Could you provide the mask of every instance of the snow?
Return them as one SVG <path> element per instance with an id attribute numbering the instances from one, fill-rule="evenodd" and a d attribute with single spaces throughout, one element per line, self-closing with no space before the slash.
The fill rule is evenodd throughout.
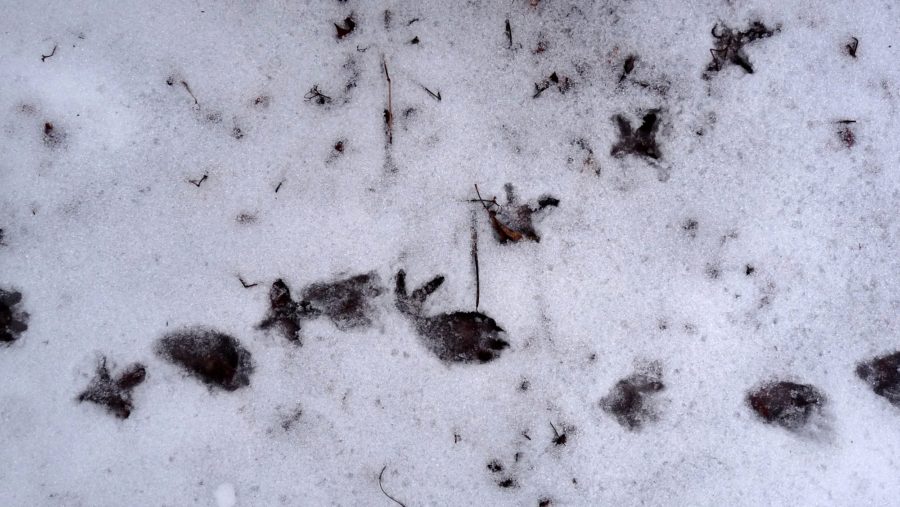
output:
<path id="1" fill-rule="evenodd" d="M 233 507 L 236 503 L 236 494 L 233 485 L 226 483 L 222 483 L 216 490 L 215 496 L 218 507 Z"/>
<path id="2" fill-rule="evenodd" d="M 856 363 L 900 349 L 898 341 L 898 128 L 897 7 L 890 2 L 573 2 L 558 0 L 495 2 L 4 2 L 0 34 L 0 291 L 21 291 L 29 329 L 0 350 L 0 505 L 393 505 L 389 495 L 408 505 L 623 505 L 894 504 L 899 411 L 855 375 Z M 489 363 L 440 362 L 394 303 L 394 276 L 403 268 L 412 289 L 441 274 L 447 278 L 424 304 L 425 317 L 475 309 L 475 273 L 470 252 L 473 219 L 478 235 L 480 310 L 498 322 L 511 346 Z M 382 285 L 371 325 L 341 330 L 326 318 L 303 321 L 301 346 L 258 326 L 269 310 L 269 286 L 281 277 L 297 299 L 304 287 L 373 271 Z M 205 385 L 153 351 L 161 336 L 200 326 L 233 336 L 253 355 L 249 386 L 229 391 Z M 773 379 L 812 384 L 827 400 L 808 432 L 765 423 L 747 405 L 748 392 Z M 533 215 L 540 242 L 499 243 L 474 188 L 505 206 L 507 182 L 525 204 L 550 194 L 561 202 Z M 632 431 L 600 406 L 614 385 L 655 364 L 666 387 L 651 396 L 654 416 Z M 134 408 L 126 420 L 79 398 L 105 356 L 113 376 L 137 362 L 146 366 L 146 379 L 131 391 Z M 755 20 L 775 32 L 742 48 L 755 72 L 728 63 L 705 78 L 716 24 L 744 31 Z M 636 130 L 650 110 L 658 110 L 659 159 L 610 155 L 619 138 L 618 114 Z M 391 76 L 393 142 L 387 145 L 383 115 L 389 93 L 383 65 Z M 352 14 L 357 27 L 341 40 L 333 26 Z M 322 105 L 304 98 L 315 87 L 332 100 Z M 855 58 L 843 48 L 854 36 L 860 42 Z M 838 132 L 846 125 L 855 136 L 849 148 Z M 622 78 L 627 56 L 636 55 L 634 69 Z"/>

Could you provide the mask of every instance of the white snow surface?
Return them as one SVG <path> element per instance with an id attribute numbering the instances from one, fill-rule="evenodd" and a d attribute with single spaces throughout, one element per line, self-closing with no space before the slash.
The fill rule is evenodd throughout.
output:
<path id="1" fill-rule="evenodd" d="M 0 1 L 0 289 L 21 290 L 30 328 L 0 352 L 0 506 L 226 505 L 396 505 L 382 490 L 406 505 L 719 505 L 895 505 L 899 496 L 900 412 L 854 374 L 857 362 L 898 349 L 900 159 L 900 12 L 894 1 L 480 1 L 454 2 L 114 1 Z M 445 364 L 431 353 L 393 303 L 393 276 L 403 268 L 413 288 L 442 273 L 447 281 L 426 303 L 427 314 L 475 309 L 475 272 L 470 252 L 473 215 L 478 233 L 480 310 L 497 320 L 512 346 L 489 364 Z M 304 323 L 302 347 L 257 326 L 269 309 L 268 288 L 279 277 L 294 289 L 373 270 L 383 286 L 372 326 L 342 331 L 325 318 Z M 153 352 L 161 335 L 196 325 L 231 334 L 252 353 L 251 385 L 231 392 L 207 387 Z M 762 421 L 747 405 L 747 391 L 773 378 L 810 383 L 826 395 L 817 431 L 799 434 Z M 656 397 L 657 417 L 633 432 L 601 409 L 599 402 L 619 380 L 656 361 L 666 387 Z M 504 184 L 511 183 L 524 203 L 551 194 L 561 203 L 535 216 L 540 242 L 499 243 L 473 189 L 505 203 Z M 134 410 L 126 420 L 78 399 L 103 356 L 114 371 L 136 362 L 146 365 L 147 379 L 133 390 Z M 744 47 L 755 72 L 731 64 L 704 80 L 716 23 L 742 30 L 757 19 L 778 33 Z M 620 114 L 636 126 L 650 109 L 659 109 L 659 160 L 611 156 Z M 391 77 L 393 143 L 387 145 L 383 115 L 389 92 L 382 61 Z M 535 99 L 535 86 L 554 72 L 572 83 L 564 94 L 553 85 Z M 333 26 L 352 14 L 357 27 L 341 40 Z M 848 118 L 856 143 L 847 148 L 837 132 Z M 315 86 L 333 100 L 323 106 L 303 97 Z M 634 70 L 620 82 L 626 56 L 636 55 Z M 860 41 L 855 59 L 843 48 L 853 36 Z M 553 426 L 568 438 L 557 446 Z"/>

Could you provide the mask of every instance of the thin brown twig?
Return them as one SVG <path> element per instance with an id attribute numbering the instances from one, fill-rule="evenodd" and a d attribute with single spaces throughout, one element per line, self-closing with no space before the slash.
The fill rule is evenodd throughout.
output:
<path id="1" fill-rule="evenodd" d="M 383 55 L 382 59 L 383 67 L 387 83 L 388 91 L 387 108 L 384 113 L 387 131 L 388 144 L 392 144 L 393 119 L 392 104 L 392 84 L 385 58 Z"/>
<path id="2" fill-rule="evenodd" d="M 48 58 L 54 56 L 58 46 L 55 44 L 50 54 L 46 55 L 41 54 L 41 61 L 43 62 Z"/>
<path id="3" fill-rule="evenodd" d="M 254 287 L 258 285 L 258 283 L 249 283 L 249 284 L 240 276 L 238 276 L 238 279 L 244 288 L 250 288 Z"/>
<path id="4" fill-rule="evenodd" d="M 387 466 L 385 465 L 379 474 L 378 479 L 379 486 L 383 494 L 396 503 L 402 507 L 406 507 L 405 504 L 395 498 L 386 492 L 382 484 L 382 478 Z"/>
<path id="5" fill-rule="evenodd" d="M 496 202 L 496 198 L 492 198 L 491 200 L 487 200 L 483 199 L 481 195 L 477 184 L 474 184 L 475 188 L 478 199 L 469 202 L 480 202 L 485 209 L 490 212 L 490 208 L 484 203 L 488 203 L 499 206 L 500 205 Z"/>
<path id="6" fill-rule="evenodd" d="M 441 95 L 439 90 L 437 93 L 433 92 L 428 88 L 423 85 L 419 84 L 431 97 L 440 102 L 442 99 Z"/>
<path id="7" fill-rule="evenodd" d="M 180 83 L 186 90 L 194 101 L 196 106 L 197 104 L 199 107 L 199 103 L 196 97 L 188 84 L 185 80 L 181 80 Z"/>
<path id="8" fill-rule="evenodd" d="M 478 253 L 478 239 L 476 221 L 477 220 L 475 210 L 472 210 L 472 217 L 471 231 L 472 241 L 472 246 L 471 251 L 474 263 L 476 287 L 476 296 L 475 307 L 477 313 L 480 303 L 480 273 Z"/>
<path id="9" fill-rule="evenodd" d="M 201 178 L 192 180 L 188 180 L 189 182 L 199 188 L 202 184 L 202 183 L 208 179 L 208 174 L 203 174 Z"/>

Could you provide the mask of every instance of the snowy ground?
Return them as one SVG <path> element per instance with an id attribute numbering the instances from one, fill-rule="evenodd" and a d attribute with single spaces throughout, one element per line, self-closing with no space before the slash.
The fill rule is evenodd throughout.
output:
<path id="1" fill-rule="evenodd" d="M 372 2 L 190 1 L 51 2 L 3 0 L 0 33 L 0 280 L 16 341 L 0 347 L 0 505 L 397 505 L 388 495 L 407 505 L 892 505 L 899 496 L 900 410 L 857 375 L 857 363 L 898 350 L 898 264 L 900 13 L 895 2 L 567 1 Z M 363 320 L 306 319 L 294 343 L 277 327 L 258 327 L 270 311 L 269 288 L 280 277 L 299 301 L 305 287 L 371 272 L 376 287 Z M 207 386 L 159 352 L 162 338 L 201 327 L 233 336 L 252 356 L 247 385 Z M 509 346 L 488 362 L 441 360 L 422 330 L 443 312 L 475 312 L 476 274 L 471 253 L 473 221 L 478 243 L 480 311 L 497 321 Z M 814 386 L 817 399 L 791 424 L 767 423 L 747 401 L 750 392 L 779 379 Z M 507 182 L 525 205 L 551 195 L 560 201 L 532 215 L 540 241 L 498 241 L 507 212 Z M 79 398 L 96 382 L 102 358 L 132 404 L 129 416 Z M 440 274 L 446 277 L 418 314 L 402 314 L 395 303 L 395 275 L 403 269 L 411 291 Z M 631 416 L 615 415 L 619 380 L 648 379 Z M 484 199 L 497 198 L 495 221 L 476 199 L 475 183 Z"/>

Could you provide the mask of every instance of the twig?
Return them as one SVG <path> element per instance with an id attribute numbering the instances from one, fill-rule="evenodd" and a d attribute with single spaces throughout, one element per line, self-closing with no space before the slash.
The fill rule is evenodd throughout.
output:
<path id="1" fill-rule="evenodd" d="M 423 85 L 419 84 L 431 97 L 440 102 L 442 99 L 439 89 L 437 93 L 432 92 L 431 90 Z"/>
<path id="2" fill-rule="evenodd" d="M 282 186 L 284 182 L 284 180 L 283 180 L 279 182 L 275 188 L 274 192 L 277 193 L 279 193 L 278 192 Z"/>
<path id="3" fill-rule="evenodd" d="M 387 466 L 385 465 L 379 474 L 378 479 L 379 486 L 383 494 L 396 503 L 402 507 L 406 507 L 405 504 L 395 498 L 386 492 L 382 484 L 382 478 Z"/>
<path id="4" fill-rule="evenodd" d="M 43 63 L 46 59 L 51 57 L 54 56 L 56 50 L 58 46 L 55 44 L 50 54 L 48 55 L 41 55 L 41 60 Z"/>
<path id="5" fill-rule="evenodd" d="M 491 200 L 487 200 L 483 199 L 478 188 L 477 184 L 475 184 L 475 188 L 478 199 L 469 201 L 472 202 L 478 202 L 482 204 L 486 211 L 491 212 L 491 210 L 486 203 L 491 203 L 489 204 L 495 205 L 499 207 L 499 205 L 496 201 L 496 197 L 492 198 Z"/>
<path id="6" fill-rule="evenodd" d="M 195 104 L 199 106 L 199 102 L 186 81 L 181 79 L 180 83 L 186 90 L 192 98 L 194 100 Z"/>
<path id="7" fill-rule="evenodd" d="M 478 252 L 478 239 L 476 223 L 476 217 L 475 210 L 473 210 L 472 215 L 471 233 L 472 241 L 472 246 L 471 251 L 475 270 L 476 292 L 475 310 L 478 311 L 480 303 L 480 274 Z"/>
<path id="8" fill-rule="evenodd" d="M 545 91 L 550 88 L 550 81 L 545 79 L 540 83 L 534 83 L 535 88 L 535 92 L 533 96 L 533 100 L 537 98 Z"/>
<path id="9" fill-rule="evenodd" d="M 382 56 L 383 67 L 387 83 L 388 91 L 387 108 L 384 112 L 384 116 L 387 130 L 388 144 L 392 144 L 393 117 L 392 106 L 392 87 L 391 80 L 385 58 L 386 57 Z"/>
<path id="10" fill-rule="evenodd" d="M 250 284 L 246 283 L 241 276 L 238 276 L 238 279 L 244 288 L 250 288 L 254 287 L 258 285 L 258 283 L 254 283 Z"/>
<path id="11" fill-rule="evenodd" d="M 196 180 L 188 180 L 189 182 L 199 188 L 206 179 L 208 179 L 208 175 L 206 174 L 205 173 L 202 177 Z"/>

